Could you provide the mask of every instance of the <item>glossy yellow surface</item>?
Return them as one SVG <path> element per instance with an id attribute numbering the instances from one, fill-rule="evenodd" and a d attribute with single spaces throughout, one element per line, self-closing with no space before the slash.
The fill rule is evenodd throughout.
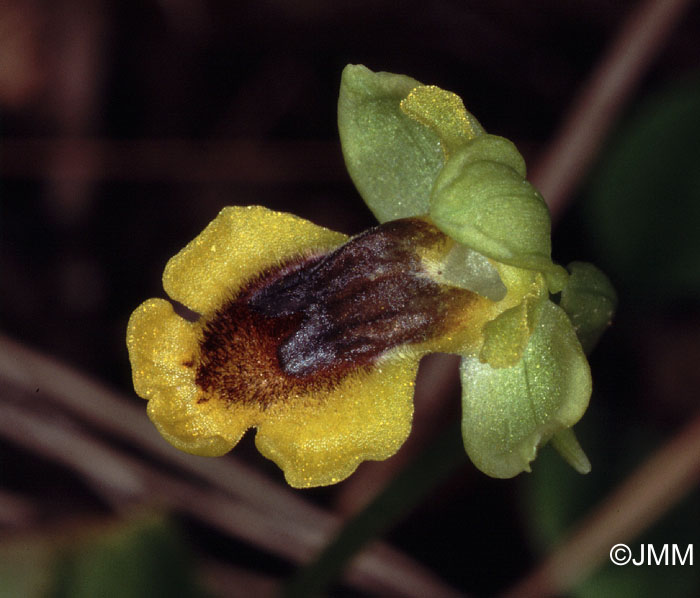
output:
<path id="1" fill-rule="evenodd" d="M 353 369 L 334 386 L 312 391 L 288 390 L 293 396 L 277 397 L 266 406 L 243 400 L 239 402 L 218 396 L 198 385 L 196 375 L 200 357 L 200 337 L 208 319 L 248 281 L 268 268 L 300 255 L 324 253 L 343 243 L 347 237 L 298 218 L 259 207 L 224 209 L 208 227 L 168 263 L 163 283 L 170 296 L 203 315 L 198 322 L 189 322 L 177 315 L 168 300 L 150 299 L 134 310 L 128 325 L 127 341 L 136 393 L 149 400 L 148 415 L 165 439 L 182 451 L 205 456 L 220 456 L 235 446 L 249 427 L 257 428 L 255 442 L 262 454 L 279 464 L 291 486 L 304 487 L 333 484 L 349 476 L 363 460 L 382 460 L 394 454 L 409 434 L 413 410 L 413 387 L 420 357 L 430 352 L 441 351 L 476 356 L 484 344 L 484 326 L 512 307 L 516 326 L 527 325 L 528 309 L 517 309 L 526 297 L 537 295 L 544 284 L 541 274 L 493 263 L 509 292 L 498 303 L 477 295 L 463 310 L 451 310 L 445 333 L 423 343 L 393 348 L 372 365 Z M 434 270 L 440 269 L 440 260 L 446 258 L 449 242 L 426 251 L 423 260 Z M 511 337 L 508 327 L 493 334 Z M 496 344 L 505 342 L 496 336 Z"/>
<path id="2" fill-rule="evenodd" d="M 222 209 L 218 216 L 192 241 L 167 263 L 163 276 L 163 286 L 169 296 L 196 312 L 205 315 L 220 306 L 236 292 L 244 283 L 267 267 L 278 264 L 288 258 L 308 252 L 324 252 L 336 247 L 347 240 L 347 236 L 324 228 L 290 214 L 273 211 L 259 206 L 240 207 L 235 206 Z"/>
<path id="3" fill-rule="evenodd" d="M 410 431 L 412 421 L 414 384 L 419 358 L 416 353 L 403 354 L 400 350 L 386 357 L 381 364 L 373 366 L 370 371 L 353 374 L 331 393 L 310 396 L 295 403 L 294 409 L 280 408 L 269 414 L 258 427 L 256 444 L 261 453 L 278 464 L 283 469 L 288 483 L 296 487 L 303 487 L 333 484 L 347 478 L 363 460 L 383 460 L 393 455 L 404 442 Z"/>
<path id="4" fill-rule="evenodd" d="M 217 456 L 228 452 L 238 441 L 249 426 L 251 419 L 250 410 L 228 409 L 228 405 L 217 401 L 197 402 L 203 395 L 195 383 L 195 368 L 183 364 L 196 364 L 198 349 L 199 324 L 187 322 L 175 313 L 170 303 L 162 299 L 150 299 L 137 308 L 130 318 L 127 335 L 127 344 L 132 365 L 134 386 L 138 395 L 149 400 L 148 415 L 166 440 L 183 451 L 204 456 Z"/>
<path id="5" fill-rule="evenodd" d="M 204 456 L 219 456 L 233 448 L 248 428 L 257 427 L 256 443 L 262 453 L 282 467 L 289 483 L 297 488 L 335 483 L 350 475 L 363 460 L 387 458 L 396 452 L 411 430 L 413 386 L 420 356 L 418 351 L 396 350 L 368 370 L 359 370 L 346 377 L 332 390 L 291 397 L 266 409 L 222 400 L 208 395 L 195 383 L 201 325 L 206 319 L 191 324 L 176 314 L 170 303 L 162 299 L 149 299 L 135 310 L 128 324 L 127 341 L 136 393 L 149 400 L 148 415 L 165 439 L 182 451 Z M 253 208 L 226 208 L 205 231 L 169 262 L 164 278 L 171 296 L 200 313 L 210 313 L 250 278 L 266 267 L 302 253 L 325 251 L 343 242 L 346 237 L 295 217 L 257 207 Z"/>

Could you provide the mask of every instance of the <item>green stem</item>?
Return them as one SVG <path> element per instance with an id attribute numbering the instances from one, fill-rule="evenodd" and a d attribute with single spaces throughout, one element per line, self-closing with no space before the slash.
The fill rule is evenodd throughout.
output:
<path id="1" fill-rule="evenodd" d="M 465 463 L 465 454 L 459 422 L 449 427 L 391 481 L 387 485 L 371 503 L 356 515 L 348 520 L 336 536 L 320 553 L 313 562 L 298 571 L 283 591 L 284 598 L 308 598 L 320 595 L 340 574 L 351 558 L 368 543 L 387 531 L 421 501 L 459 465 Z"/>

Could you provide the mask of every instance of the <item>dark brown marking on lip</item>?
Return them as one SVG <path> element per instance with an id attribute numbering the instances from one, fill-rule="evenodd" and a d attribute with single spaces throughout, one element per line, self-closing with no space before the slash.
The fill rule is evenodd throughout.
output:
<path id="1" fill-rule="evenodd" d="M 202 332 L 196 381 L 201 388 L 234 402 L 254 403 L 264 408 L 293 394 L 302 394 L 335 387 L 348 373 L 369 366 L 384 353 L 398 345 L 421 342 L 445 332 L 451 315 L 475 297 L 470 292 L 437 284 L 424 271 L 417 249 L 432 247 L 447 241 L 443 234 L 428 223 L 414 218 L 385 223 L 366 232 L 324 256 L 309 256 L 297 259 L 263 273 L 244 288 L 205 325 Z"/>
<path id="2" fill-rule="evenodd" d="M 214 317 L 204 325 L 200 337 L 199 361 L 195 379 L 197 385 L 207 392 L 197 402 L 207 402 L 210 396 L 220 397 L 232 403 L 255 405 L 265 409 L 278 400 L 283 400 L 291 395 L 303 395 L 333 388 L 351 368 L 349 364 L 341 364 L 324 372 L 322 376 L 293 376 L 283 370 L 278 357 L 279 344 L 298 328 L 302 319 L 297 313 L 278 316 L 266 316 L 252 309 L 248 302 L 250 295 L 258 289 L 318 260 L 319 256 L 308 256 L 294 260 L 263 273 L 250 282 L 237 296 L 216 313 Z"/>

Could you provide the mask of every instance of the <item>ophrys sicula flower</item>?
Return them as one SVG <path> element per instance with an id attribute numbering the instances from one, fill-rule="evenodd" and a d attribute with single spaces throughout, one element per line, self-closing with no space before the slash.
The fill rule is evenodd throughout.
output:
<path id="1" fill-rule="evenodd" d="M 127 340 L 137 394 L 149 400 L 148 414 L 161 433 L 174 446 L 197 455 L 216 456 L 231 450 L 249 428 L 255 428 L 258 450 L 281 466 L 290 485 L 301 487 L 336 483 L 351 474 L 362 460 L 385 459 L 396 452 L 410 431 L 414 380 L 421 357 L 432 352 L 450 352 L 462 355 L 464 447 L 478 467 L 492 476 L 509 477 L 527 469 L 539 446 L 551 439 L 580 471 L 588 465 L 570 430 L 586 409 L 591 391 L 589 368 L 568 314 L 549 297 L 560 292 L 573 305 L 567 271 L 551 262 L 548 213 L 540 195 L 526 182 L 524 162 L 510 141 L 487 135 L 454 94 L 402 77 L 351 66 L 344 71 L 339 108 L 341 138 L 348 168 L 363 197 L 382 224 L 351 238 L 290 215 L 256 207 L 225 207 L 209 226 L 166 265 L 163 281 L 168 296 L 199 315 L 194 322 L 178 316 L 169 301 L 154 298 L 139 306 L 130 319 Z"/>

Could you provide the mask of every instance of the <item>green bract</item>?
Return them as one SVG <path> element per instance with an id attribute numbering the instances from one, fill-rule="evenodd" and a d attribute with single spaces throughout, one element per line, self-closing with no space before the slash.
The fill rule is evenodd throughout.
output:
<path id="1" fill-rule="evenodd" d="M 584 413 L 591 394 L 590 370 L 583 349 L 588 353 L 610 321 L 615 307 L 615 293 L 606 277 L 592 265 L 575 262 L 569 266 L 571 274 L 551 261 L 550 216 L 543 198 L 526 179 L 526 163 L 511 141 L 487 133 L 455 94 L 401 75 L 373 72 L 362 66 L 349 65 L 343 72 L 339 103 L 339 127 L 344 156 L 349 172 L 362 197 L 380 221 L 416 216 L 429 219 L 455 243 L 446 260 L 430 273 L 438 282 L 474 291 L 494 303 L 494 316 L 482 326 L 478 349 L 465 346 L 457 350 L 462 356 L 463 434 L 466 451 L 477 467 L 493 477 L 511 477 L 529 469 L 539 447 L 550 441 L 576 470 L 585 473 L 591 468 L 571 429 Z M 560 306 L 549 295 L 561 293 Z"/>

